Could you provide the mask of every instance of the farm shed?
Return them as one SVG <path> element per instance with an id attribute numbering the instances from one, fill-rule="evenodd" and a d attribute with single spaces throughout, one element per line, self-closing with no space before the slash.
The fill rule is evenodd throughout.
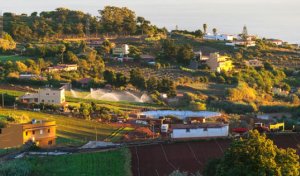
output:
<path id="1" fill-rule="evenodd" d="M 171 138 L 176 139 L 195 138 L 200 138 L 219 137 L 224 137 L 228 136 L 229 132 L 229 125 L 227 124 L 217 124 L 213 123 L 215 124 L 177 124 L 171 125 L 170 130 L 171 128 Z"/>

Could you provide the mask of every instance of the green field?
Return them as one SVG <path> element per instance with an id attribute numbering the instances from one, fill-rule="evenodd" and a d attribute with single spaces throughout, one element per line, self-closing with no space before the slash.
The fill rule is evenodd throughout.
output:
<path id="1" fill-rule="evenodd" d="M 0 175 L 6 176 L 13 175 L 17 172 L 19 176 L 23 172 L 27 172 L 27 175 L 34 176 L 94 176 L 128 176 L 132 175 L 131 172 L 130 161 L 131 163 L 130 155 L 130 151 L 127 149 L 122 149 L 118 150 L 112 151 L 93 153 L 75 154 L 70 155 L 42 157 L 35 157 L 23 159 L 19 159 L 14 161 L 6 162 L 0 166 Z M 7 169 L 10 165 L 14 169 Z M 10 173 L 4 172 L 4 171 L 10 170 Z"/>
<path id="2" fill-rule="evenodd" d="M 83 143 L 90 140 L 95 140 L 97 135 L 98 140 L 102 140 L 106 138 L 112 134 L 118 128 L 108 124 L 103 124 L 91 121 L 88 121 L 81 119 L 69 117 L 58 115 L 53 115 L 39 112 L 35 112 L 22 110 L 4 109 L 0 109 L 0 115 L 14 115 L 19 116 L 23 115 L 27 116 L 31 119 L 52 120 L 56 121 L 57 125 L 57 129 L 58 143 L 74 143 L 79 142 Z"/>
<path id="3" fill-rule="evenodd" d="M 25 94 L 25 92 L 13 90 L 0 89 L 0 94 L 4 93 L 2 94 L 8 94 L 8 95 L 17 97 L 21 96 Z"/>
<path id="4" fill-rule="evenodd" d="M 0 61 L 15 61 L 24 60 L 28 58 L 28 57 L 13 55 L 0 55 Z"/>

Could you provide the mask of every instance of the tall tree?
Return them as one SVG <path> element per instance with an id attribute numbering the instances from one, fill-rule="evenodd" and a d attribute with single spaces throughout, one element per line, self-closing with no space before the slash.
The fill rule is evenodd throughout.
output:
<path id="1" fill-rule="evenodd" d="M 217 29 L 215 28 L 213 28 L 213 34 L 216 35 L 217 35 Z"/>
<path id="2" fill-rule="evenodd" d="M 203 29 L 205 35 L 207 32 L 207 24 L 205 23 L 203 25 Z"/>
<path id="3" fill-rule="evenodd" d="M 63 58 L 64 60 L 64 53 L 66 50 L 66 46 L 63 44 L 59 46 L 59 51 L 61 54 L 61 63 L 63 64 L 64 63 Z"/>

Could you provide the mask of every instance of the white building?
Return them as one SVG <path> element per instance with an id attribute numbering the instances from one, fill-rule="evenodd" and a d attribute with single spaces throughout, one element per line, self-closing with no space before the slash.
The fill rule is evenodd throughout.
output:
<path id="1" fill-rule="evenodd" d="M 254 41 L 246 40 L 248 41 L 240 40 L 234 40 L 234 41 L 226 43 L 225 45 L 229 46 L 240 47 L 252 47 L 256 46 L 256 42 Z"/>
<path id="2" fill-rule="evenodd" d="M 268 42 L 276 45 L 279 46 L 283 45 L 284 42 L 282 40 L 276 39 L 267 39 L 266 41 Z"/>
<path id="3" fill-rule="evenodd" d="M 206 33 L 208 34 L 204 35 L 203 39 L 207 40 L 211 40 L 226 41 L 233 41 L 234 37 L 233 35 L 223 34 L 219 34 L 213 35 L 215 34 Z"/>
<path id="4" fill-rule="evenodd" d="M 129 54 L 129 46 L 126 44 L 121 44 L 123 45 L 118 45 L 114 48 L 113 49 L 113 55 L 124 57 L 122 56 L 127 55 Z"/>
<path id="5" fill-rule="evenodd" d="M 63 89 L 53 89 L 47 88 L 45 89 L 41 89 L 36 93 L 27 93 L 19 98 L 20 101 L 24 103 L 35 103 L 39 104 L 41 103 L 57 105 L 62 105 L 66 102 L 65 99 L 65 90 Z"/>
<path id="6" fill-rule="evenodd" d="M 176 139 L 196 138 L 201 138 L 220 137 L 227 137 L 229 133 L 229 125 L 227 124 L 208 124 L 204 123 L 206 124 L 177 124 L 171 125 L 170 130 L 171 128 L 171 138 Z"/>

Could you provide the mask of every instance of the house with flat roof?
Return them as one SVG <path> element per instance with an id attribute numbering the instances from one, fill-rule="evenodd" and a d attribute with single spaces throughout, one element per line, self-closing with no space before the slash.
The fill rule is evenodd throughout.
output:
<path id="1" fill-rule="evenodd" d="M 19 147 L 27 143 L 28 142 L 33 142 L 38 146 L 44 148 L 46 148 L 54 146 L 56 142 L 56 122 L 54 121 L 33 120 L 29 123 L 15 124 L 8 124 L 5 128 L 1 128 L 0 131 L 0 149 Z"/>
<path id="2" fill-rule="evenodd" d="M 73 71 L 77 71 L 78 67 L 78 65 L 76 64 L 60 64 L 55 66 L 49 67 L 47 68 L 46 71 L 51 73 L 55 72 L 66 71 L 66 72 Z"/>
<path id="3" fill-rule="evenodd" d="M 206 60 L 206 63 L 210 68 L 213 71 L 221 72 L 222 71 L 231 71 L 233 69 L 233 65 L 231 59 L 230 61 L 230 57 L 226 56 L 222 56 L 218 53 L 211 53 L 208 60 Z"/>
<path id="4" fill-rule="evenodd" d="M 228 124 L 216 123 L 203 123 L 199 124 L 172 124 L 170 125 L 171 137 L 173 139 L 183 139 L 200 138 L 204 138 L 223 137 L 227 137 L 229 134 L 229 126 Z"/>
<path id="5" fill-rule="evenodd" d="M 63 105 L 66 103 L 65 94 L 65 90 L 63 89 L 58 89 L 46 88 L 44 89 L 39 89 L 37 93 L 27 93 L 19 98 L 19 101 L 23 103 L 33 103 L 40 104 L 40 103 L 56 105 Z"/>
<path id="6" fill-rule="evenodd" d="M 284 42 L 282 40 L 276 39 L 267 39 L 266 41 L 269 43 L 275 44 L 275 45 L 279 46 L 283 45 Z"/>
<path id="7" fill-rule="evenodd" d="M 217 35 L 208 33 L 204 35 L 203 38 L 203 39 L 208 40 L 224 41 L 232 41 L 234 40 L 234 36 L 233 35 L 223 34 L 215 34 Z"/>

